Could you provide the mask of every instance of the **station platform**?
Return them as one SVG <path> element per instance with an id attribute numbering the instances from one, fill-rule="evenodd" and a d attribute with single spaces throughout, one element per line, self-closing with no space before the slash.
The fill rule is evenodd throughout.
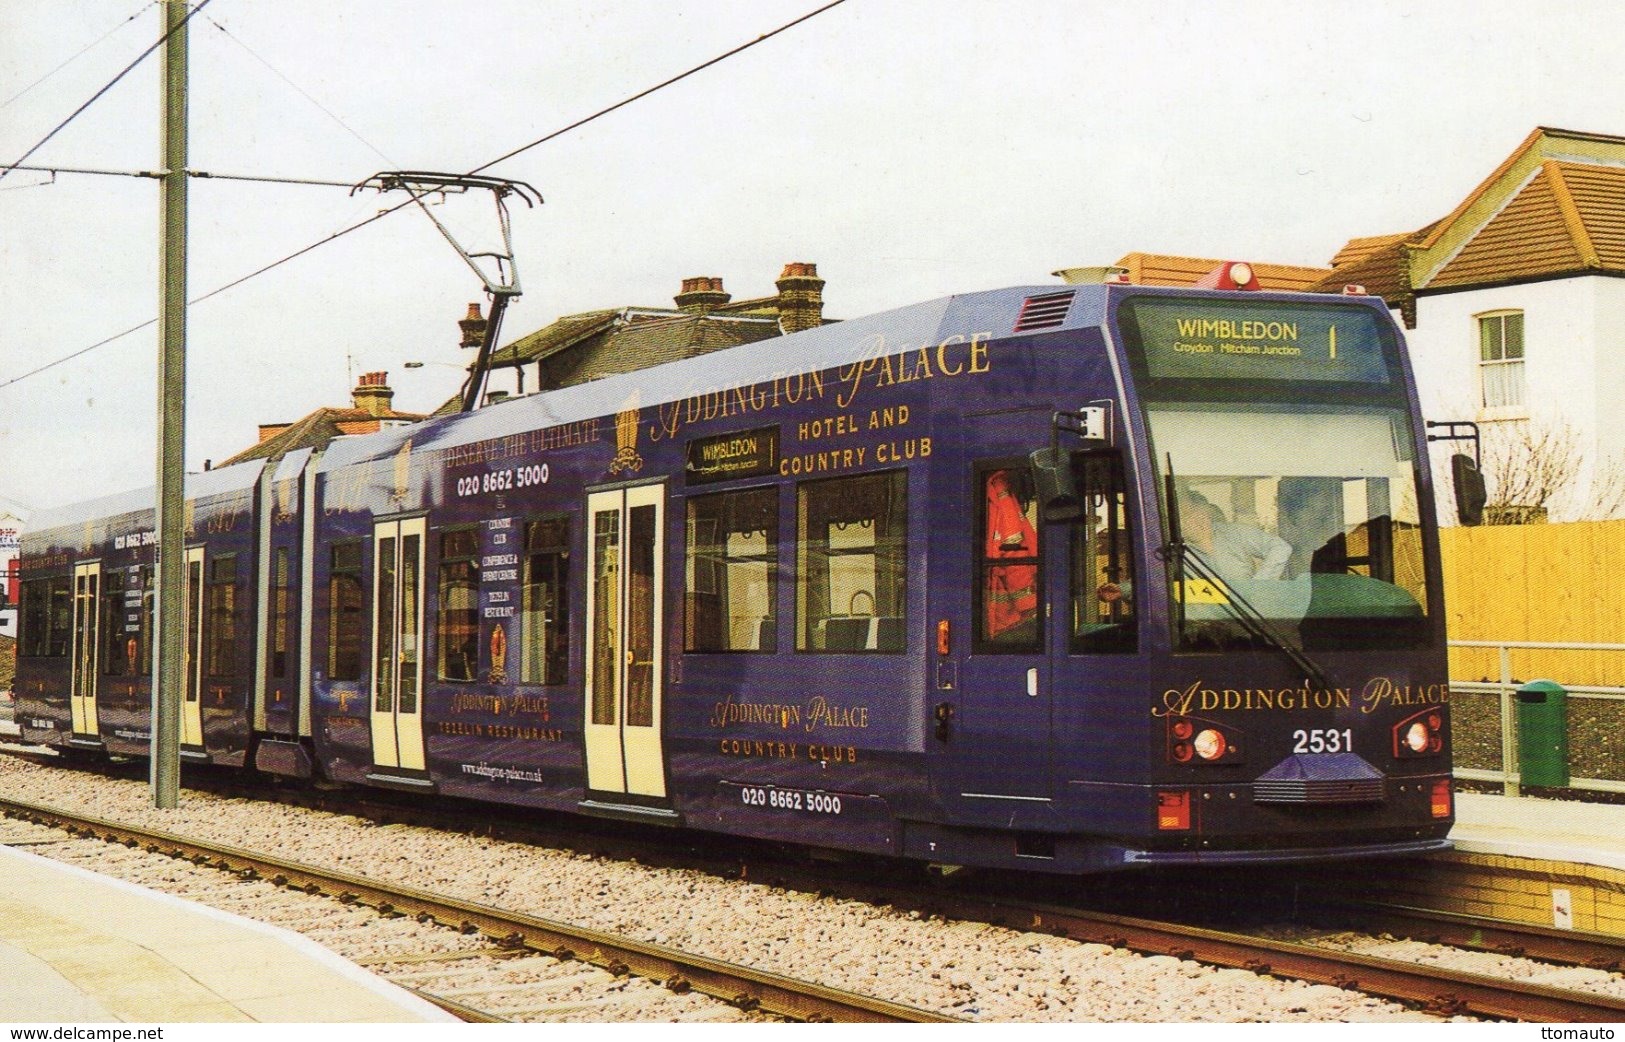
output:
<path id="1" fill-rule="evenodd" d="M 1493 795 L 1462 792 L 1456 795 L 1457 820 L 1449 838 L 1460 852 L 1550 860 L 1589 865 L 1625 872 L 1625 805 Z"/>
<path id="2" fill-rule="evenodd" d="M 1368 865 L 1347 876 L 1347 884 L 1369 895 L 1405 905 L 1625 938 L 1625 805 L 1457 792 L 1456 822 L 1450 834 L 1453 850 L 1380 865 Z"/>
<path id="3" fill-rule="evenodd" d="M 297 934 L 43 858 L 8 845 L 0 834 L 0 1023 L 317 1023 L 456 1022 L 451 1015 Z"/>

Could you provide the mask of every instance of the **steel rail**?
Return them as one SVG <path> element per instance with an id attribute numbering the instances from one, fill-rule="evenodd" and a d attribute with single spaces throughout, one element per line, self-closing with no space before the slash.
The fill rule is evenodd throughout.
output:
<path id="1" fill-rule="evenodd" d="M 322 868 L 235 847 L 111 821 L 56 807 L 0 798 L 0 814 L 162 854 L 315 894 L 327 894 L 345 903 L 367 904 L 385 915 L 411 915 L 468 933 L 482 933 L 506 948 L 532 950 L 564 960 L 577 959 L 619 975 L 631 974 L 658 981 L 674 992 L 698 991 L 746 1010 L 759 1010 L 793 1020 L 886 1023 L 958 1023 L 958 1018 L 816 984 L 757 969 L 525 913 L 483 905 L 341 871 Z"/>
<path id="2" fill-rule="evenodd" d="M 960 906 L 966 910 L 975 908 L 979 919 L 1028 930 L 1047 931 L 1080 940 L 1318 983 L 1420 1005 L 1424 1010 L 1441 1015 L 1467 1014 L 1530 1022 L 1625 1022 L 1625 999 L 1496 978 L 1485 975 L 1325 949 L 1299 943 L 1143 919 L 1034 904 L 1010 904 L 982 900 Z"/>
<path id="3" fill-rule="evenodd" d="M 1596 932 L 1548 927 L 1508 920 L 1384 902 L 1326 902 L 1325 907 L 1358 917 L 1364 927 L 1431 943 L 1436 943 L 1571 966 L 1577 966 L 1617 973 L 1625 969 L 1625 937 Z"/>

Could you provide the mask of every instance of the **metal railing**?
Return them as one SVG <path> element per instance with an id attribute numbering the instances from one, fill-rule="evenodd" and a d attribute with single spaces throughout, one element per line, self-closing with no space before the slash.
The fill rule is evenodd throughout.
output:
<path id="1" fill-rule="evenodd" d="M 1496 649 L 1499 661 L 1499 681 L 1450 681 L 1451 693 L 1498 695 L 1502 769 L 1498 771 L 1456 767 L 1454 771 L 1456 777 L 1468 780 L 1500 783 L 1506 796 L 1518 796 L 1522 788 L 1513 698 L 1518 688 L 1532 678 L 1513 680 L 1510 654 L 1514 649 L 1529 650 L 1597 652 L 1625 652 L 1625 644 L 1496 641 L 1452 641 L 1447 642 L 1451 648 Z M 1563 684 L 1570 699 L 1625 702 L 1625 688 Z M 1568 788 L 1625 794 L 1625 780 L 1600 778 L 1571 777 Z"/>

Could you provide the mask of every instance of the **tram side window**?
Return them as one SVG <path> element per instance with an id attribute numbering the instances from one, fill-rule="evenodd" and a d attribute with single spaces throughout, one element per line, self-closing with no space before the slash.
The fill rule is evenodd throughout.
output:
<path id="1" fill-rule="evenodd" d="M 21 655 L 33 657 L 67 657 L 71 630 L 72 610 L 72 581 L 67 575 L 26 581 L 22 584 L 23 602 L 22 636 Z"/>
<path id="2" fill-rule="evenodd" d="M 133 568 L 126 571 L 111 571 L 104 577 L 101 627 L 104 643 L 102 664 L 105 674 L 113 676 L 141 676 L 150 670 L 149 647 L 153 589 L 150 569 Z"/>
<path id="3" fill-rule="evenodd" d="M 777 646 L 776 595 L 778 540 L 778 489 L 762 488 L 689 498 L 687 509 L 687 569 L 685 611 L 686 652 L 775 651 Z"/>
<path id="4" fill-rule="evenodd" d="M 1128 498 L 1121 456 L 1114 454 L 1084 456 L 1079 465 L 1086 514 L 1073 527 L 1071 553 L 1072 653 L 1131 653 L 1137 649 L 1137 630 L 1134 606 L 1133 534 L 1127 507 Z"/>
<path id="5" fill-rule="evenodd" d="M 906 535 L 907 519 L 906 470 L 809 482 L 798 485 L 797 602 L 797 650 L 820 652 L 905 651 L 907 574 Z"/>
<path id="6" fill-rule="evenodd" d="M 331 550 L 331 563 L 328 586 L 330 618 L 328 656 L 328 676 L 334 680 L 357 680 L 361 676 L 365 635 L 363 615 L 365 601 L 362 577 L 363 549 L 361 541 L 357 540 L 335 544 Z"/>
<path id="7" fill-rule="evenodd" d="M 441 534 L 438 591 L 437 644 L 438 650 L 438 675 L 441 680 L 471 681 L 477 678 L 478 662 L 479 610 L 478 601 L 479 584 L 478 531 L 469 527 Z"/>
<path id="8" fill-rule="evenodd" d="M 570 538 L 570 518 L 561 516 L 529 522 L 525 527 L 524 583 L 522 597 L 522 649 L 521 682 L 554 686 L 565 682 L 569 653 L 568 569 Z"/>
<path id="9" fill-rule="evenodd" d="M 285 678 L 287 672 L 288 633 L 291 604 L 289 553 L 287 548 L 277 548 L 273 554 L 270 629 L 270 677 L 277 679 Z"/>
<path id="10" fill-rule="evenodd" d="M 979 522 L 977 526 L 978 558 L 978 651 L 1039 651 L 1043 642 L 1040 626 L 1040 553 L 1037 505 L 1027 467 L 999 467 L 978 472 Z"/>
<path id="11" fill-rule="evenodd" d="M 212 677 L 234 676 L 237 672 L 237 632 L 239 615 L 236 554 L 216 556 L 210 564 L 209 582 L 206 594 L 206 634 L 205 675 Z"/>

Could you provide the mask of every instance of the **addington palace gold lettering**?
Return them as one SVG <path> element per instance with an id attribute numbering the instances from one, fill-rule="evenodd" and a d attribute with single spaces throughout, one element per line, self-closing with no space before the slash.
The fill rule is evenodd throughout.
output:
<path id="1" fill-rule="evenodd" d="M 1160 705 L 1153 706 L 1152 715 L 1158 717 L 1186 715 L 1192 712 L 1235 711 L 1245 712 L 1330 710 L 1351 708 L 1357 704 L 1360 712 L 1369 714 L 1385 706 L 1404 707 L 1447 704 L 1449 697 L 1448 684 L 1401 684 L 1388 677 L 1376 677 L 1368 681 L 1357 693 L 1349 687 L 1323 688 L 1302 687 L 1221 689 L 1205 687 L 1199 679 L 1184 689 L 1168 689 L 1161 694 Z"/>
<path id="2" fill-rule="evenodd" d="M 864 343 L 861 359 L 838 367 L 832 383 L 824 371 L 774 375 L 770 380 L 735 388 L 705 390 L 682 399 L 658 406 L 656 422 L 648 429 L 650 442 L 674 438 L 689 424 L 771 411 L 782 406 L 833 399 L 837 408 L 848 409 L 866 388 L 884 388 L 921 380 L 983 374 L 992 369 L 989 348 L 992 332 L 979 332 L 971 335 L 955 334 L 935 344 L 890 346 L 882 334 L 872 334 Z"/>

